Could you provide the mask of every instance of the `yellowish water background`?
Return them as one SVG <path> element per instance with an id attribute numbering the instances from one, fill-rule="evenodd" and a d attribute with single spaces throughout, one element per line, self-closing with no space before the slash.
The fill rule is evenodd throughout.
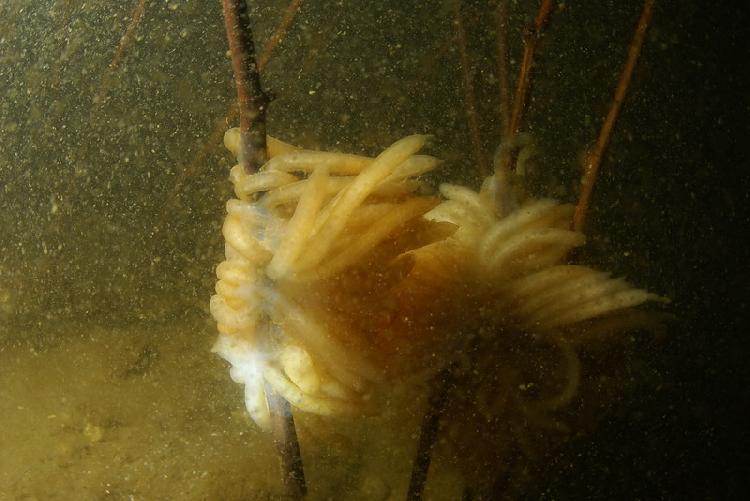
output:
<path id="1" fill-rule="evenodd" d="M 270 438 L 257 432 L 242 410 L 241 388 L 231 382 L 224 363 L 208 352 L 216 334 L 206 306 L 223 249 L 220 232 L 231 160 L 211 133 L 236 125 L 225 119 L 234 94 L 219 3 L 207 0 L 148 2 L 134 38 L 115 71 L 107 73 L 137 1 L 109 2 L 4 0 L 0 5 L 0 472 L 0 500 L 277 499 L 280 494 L 277 457 Z M 738 246 L 747 218 L 747 97 L 734 66 L 747 58 L 746 11 L 730 2 L 710 8 L 686 1 L 678 9 L 658 0 L 653 24 L 595 193 L 584 260 L 672 298 L 678 321 L 661 343 L 628 349 L 637 353 L 624 376 L 658 373 L 658 384 L 621 395 L 602 418 L 598 431 L 572 436 L 569 447 L 532 460 L 521 493 L 534 498 L 732 498 L 742 491 L 738 471 L 743 459 L 737 413 L 746 392 L 746 341 L 739 335 L 746 320 L 747 248 Z M 308 0 L 263 74 L 264 83 L 277 97 L 269 111 L 269 132 L 303 146 L 373 154 L 403 135 L 422 131 L 435 136 L 431 152 L 447 161 L 433 181 L 448 179 L 476 186 L 479 178 L 468 134 L 452 2 L 331 2 Z M 575 200 L 581 152 L 594 137 L 608 105 L 641 2 L 559 2 L 540 45 L 527 126 L 538 144 L 539 156 L 528 181 L 533 192 Z M 403 499 L 413 453 L 420 406 L 391 410 L 382 419 L 325 423 L 301 415 L 299 428 L 312 499 Z M 499 139 L 492 2 L 463 3 L 485 156 L 490 157 Z M 461 486 L 451 466 L 462 458 L 437 458 L 428 486 L 429 499 L 456 499 Z M 288 2 L 264 0 L 252 10 L 258 40 L 268 40 Z M 511 67 L 520 60 L 520 31 L 536 9 L 536 1 L 511 2 Z"/>

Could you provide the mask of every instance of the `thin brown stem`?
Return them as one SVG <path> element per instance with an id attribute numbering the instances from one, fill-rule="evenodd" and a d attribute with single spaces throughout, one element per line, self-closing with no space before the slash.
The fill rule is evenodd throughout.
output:
<path id="1" fill-rule="evenodd" d="M 216 121 L 206 140 L 186 168 L 179 170 L 178 177 L 172 189 L 165 199 L 159 218 L 160 222 L 158 226 L 162 225 L 167 214 L 174 204 L 187 181 L 197 173 L 208 155 L 220 144 L 221 138 L 229 124 L 236 119 L 238 112 L 237 102 L 233 102 L 227 109 L 223 119 Z M 269 40 L 263 47 L 257 58 L 257 69 L 261 73 L 270 60 L 275 48 L 281 43 L 300 8 L 302 0 L 292 0 L 287 7 L 280 21 Z"/>
<path id="2" fill-rule="evenodd" d="M 282 463 L 283 480 L 286 492 L 287 498 L 294 500 L 302 500 L 307 491 L 301 454 L 293 416 L 290 404 L 273 390 L 267 383 L 265 389 L 267 402 L 269 406 L 271 417 L 271 426 L 275 444 Z"/>
<path id="3" fill-rule="evenodd" d="M 543 0 L 535 18 L 533 30 L 525 30 L 524 35 L 524 50 L 514 100 L 514 104 L 508 131 L 510 136 L 514 135 L 519 130 L 525 108 L 527 98 L 531 84 L 531 75 L 534 62 L 535 50 L 543 28 L 547 21 L 552 10 L 553 4 L 552 0 Z"/>
<path id="4" fill-rule="evenodd" d="M 584 229 L 590 201 L 602 159 L 610 140 L 613 128 L 629 88 L 633 72 L 638 60 L 644 41 L 646 32 L 652 15 L 654 0 L 645 0 L 641 14 L 632 40 L 629 49 L 627 59 L 620 76 L 609 111 L 603 123 L 597 140 L 593 147 L 587 153 L 584 162 L 584 170 L 581 185 L 581 191 L 578 203 L 576 207 L 573 219 L 573 229 L 580 232 Z"/>
<path id="5" fill-rule="evenodd" d="M 553 7 L 553 0 L 542 0 L 534 22 L 533 28 L 525 30 L 523 42 L 524 46 L 523 56 L 517 81 L 511 117 L 501 135 L 501 145 L 499 157 L 495 159 L 494 181 L 495 185 L 495 209 L 498 216 L 506 214 L 511 204 L 512 183 L 509 182 L 517 160 L 517 154 L 514 139 L 520 128 L 531 84 L 531 77 L 536 46 L 542 30 L 548 19 Z"/>
<path id="6" fill-rule="evenodd" d="M 139 25 L 144 13 L 146 4 L 146 0 L 139 0 L 132 12 L 130 20 L 126 29 L 120 40 L 118 47 L 100 82 L 99 90 L 95 98 L 94 103 L 98 105 L 103 104 L 112 85 L 112 80 L 122 61 L 128 48 L 133 42 L 136 30 Z"/>
<path id="7" fill-rule="evenodd" d="M 258 71 L 262 71 L 270 59 L 270 57 L 274 50 L 283 40 L 302 3 L 303 0 L 292 0 L 286 8 L 281 20 L 268 40 L 265 44 L 257 59 Z"/>
<path id="8" fill-rule="evenodd" d="M 554 5 L 552 0 L 542 0 L 534 22 L 533 28 L 525 30 L 523 43 L 524 47 L 523 55 L 516 86 L 511 117 L 502 138 L 506 143 L 506 147 L 502 148 L 500 160 L 496 166 L 496 182 L 499 183 L 508 178 L 512 170 L 515 159 L 512 148 L 508 144 L 519 130 L 521 125 L 531 84 L 531 77 L 537 43 Z"/>
<path id="9" fill-rule="evenodd" d="M 224 16 L 238 98 L 240 121 L 240 151 L 238 157 L 239 162 L 249 174 L 255 172 L 267 161 L 266 134 L 266 113 L 269 101 L 268 96 L 261 87 L 248 9 L 245 0 L 223 0 Z"/>
<path id="10" fill-rule="evenodd" d="M 438 373 L 434 380 L 434 386 L 429 398 L 428 407 L 421 424 L 419 441 L 411 474 L 410 482 L 407 494 L 406 501 L 418 501 L 422 499 L 424 488 L 431 463 L 432 449 L 439 430 L 440 421 L 450 399 L 450 394 L 455 385 L 454 366 L 449 366 Z"/>
<path id="11" fill-rule="evenodd" d="M 248 173 L 256 172 L 267 160 L 266 130 L 266 113 L 269 99 L 261 86 L 248 8 L 245 0 L 223 0 L 223 8 L 226 27 L 238 97 L 241 136 L 239 161 Z M 290 404 L 273 390 L 270 385 L 266 385 L 265 391 L 271 416 L 273 436 L 281 459 L 283 480 L 287 495 L 291 499 L 300 500 L 305 496 L 306 488 L 301 454 Z"/>
<path id="12" fill-rule="evenodd" d="M 483 177 L 489 173 L 485 157 L 482 153 L 482 148 L 478 116 L 476 100 L 472 78 L 471 63 L 468 52 L 467 45 L 466 34 L 461 13 L 461 0 L 454 0 L 453 4 L 454 8 L 454 22 L 456 30 L 456 35 L 460 58 L 464 93 L 464 102 L 471 143 L 478 166 L 480 174 Z"/>
<path id="13" fill-rule="evenodd" d="M 509 9 L 508 0 L 499 0 L 496 13 L 496 34 L 497 56 L 497 64 L 499 92 L 499 108 L 501 139 L 501 143 L 506 142 L 509 138 L 506 137 L 508 130 L 510 119 L 510 98 L 509 53 L 507 44 L 508 34 L 508 11 Z"/>

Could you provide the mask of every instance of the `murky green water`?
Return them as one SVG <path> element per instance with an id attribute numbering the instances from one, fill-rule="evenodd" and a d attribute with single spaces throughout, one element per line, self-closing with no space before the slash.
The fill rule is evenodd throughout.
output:
<path id="1" fill-rule="evenodd" d="M 230 381 L 224 363 L 208 352 L 216 334 L 206 306 L 223 249 L 220 229 L 231 161 L 219 142 L 235 95 L 218 1 L 148 1 L 129 45 L 116 57 L 117 47 L 139 1 L 108 2 L 4 0 L 0 6 L 0 379 L 0 499 L 274 499 L 281 495 L 277 460 L 271 439 L 255 429 L 242 410 L 241 390 Z M 676 321 L 661 340 L 626 344 L 613 386 L 601 388 L 609 400 L 596 420 L 571 434 L 568 444 L 509 468 L 506 495 L 535 498 L 732 497 L 739 488 L 734 411 L 746 381 L 740 364 L 747 345 L 737 337 L 748 307 L 736 297 L 746 275 L 747 250 L 736 243 L 746 222 L 747 181 L 738 138 L 747 136 L 747 97 L 732 69 L 747 47 L 739 35 L 746 12 L 729 6 L 706 9 L 691 1 L 677 9 L 658 0 L 653 24 L 595 193 L 587 249 L 579 258 L 672 298 Z M 447 161 L 435 181 L 448 179 L 476 186 L 479 178 L 469 139 L 451 2 L 329 2 L 307 0 L 263 73 L 263 84 L 277 96 L 269 111 L 269 132 L 295 145 L 373 154 L 403 135 L 422 131 L 434 135 L 432 153 Z M 528 181 L 532 191 L 575 201 L 580 154 L 598 133 L 641 5 L 636 2 L 560 2 L 542 38 L 526 125 L 540 151 Z M 390 409 L 384 418 L 344 423 L 300 416 L 299 430 L 312 499 L 403 499 L 421 411 L 417 402 L 412 409 Z M 493 4 L 466 1 L 463 9 L 478 105 L 483 153 L 489 159 L 499 139 Z M 437 457 L 428 485 L 430 499 L 457 499 L 462 489 L 457 457 Z M 260 47 L 282 18 L 286 1 L 259 1 L 252 14 Z M 511 2 L 511 67 L 520 61 L 520 28 L 535 10 L 536 2 Z M 592 368 L 611 355 L 589 355 Z"/>

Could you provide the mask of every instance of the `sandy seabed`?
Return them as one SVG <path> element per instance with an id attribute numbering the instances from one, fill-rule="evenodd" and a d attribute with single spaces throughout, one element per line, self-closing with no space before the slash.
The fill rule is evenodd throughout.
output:
<path id="1" fill-rule="evenodd" d="M 261 437 L 248 423 L 240 409 L 236 389 L 229 386 L 221 363 L 209 356 L 210 336 L 195 332 L 196 326 L 170 327 L 141 326 L 115 329 L 88 325 L 68 325 L 53 337 L 20 336 L 0 347 L 0 499 L 16 500 L 89 499 L 232 499 L 244 492 L 257 492 L 260 500 L 274 493 L 277 466 L 270 441 Z"/>
<path id="2" fill-rule="evenodd" d="M 269 436 L 256 430 L 243 409 L 241 387 L 230 381 L 225 363 L 209 352 L 215 335 L 213 325 L 202 321 L 163 325 L 147 324 L 115 328 L 86 324 L 57 326 L 54 334 L 12 333 L 0 339 L 0 500 L 197 500 L 282 499 L 277 454 Z M 299 415 L 297 420 L 311 499 L 403 499 L 414 449 L 418 419 L 401 421 L 396 430 L 385 422 L 393 417 L 343 422 Z M 450 473 L 435 475 L 427 498 L 448 499 L 456 493 Z"/>

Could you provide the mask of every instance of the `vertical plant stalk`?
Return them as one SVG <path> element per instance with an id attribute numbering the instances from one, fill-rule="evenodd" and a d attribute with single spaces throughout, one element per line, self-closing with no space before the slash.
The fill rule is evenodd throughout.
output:
<path id="1" fill-rule="evenodd" d="M 125 32 L 122 36 L 117 49 L 101 80 L 98 92 L 94 101 L 95 106 L 103 104 L 112 85 L 112 80 L 122 61 L 128 48 L 132 44 L 136 30 L 139 25 L 145 10 L 146 0 L 139 0 L 132 12 L 131 17 Z"/>
<path id="2" fill-rule="evenodd" d="M 265 44 L 257 59 L 258 71 L 262 71 L 270 59 L 270 57 L 274 50 L 281 42 L 284 38 L 301 5 L 303 0 L 291 0 L 274 31 Z"/>
<path id="3" fill-rule="evenodd" d="M 497 57 L 497 64 L 499 95 L 499 110 L 501 139 L 501 143 L 506 142 L 509 138 L 506 137 L 508 131 L 510 120 L 510 107 L 511 103 L 510 90 L 509 59 L 509 53 L 507 44 L 508 36 L 508 23 L 509 9 L 508 0 L 499 0 L 496 15 L 496 35 Z"/>
<path id="4" fill-rule="evenodd" d="M 273 432 L 275 444 L 282 463 L 283 482 L 286 490 L 287 498 L 294 500 L 302 500 L 306 494 L 306 484 L 301 453 L 293 416 L 290 404 L 273 390 L 267 383 L 264 388 L 271 415 L 271 425 Z"/>
<path id="5" fill-rule="evenodd" d="M 190 163 L 187 167 L 179 169 L 177 179 L 169 194 L 165 197 L 165 201 L 160 212 L 156 228 L 162 228 L 169 212 L 178 200 L 178 196 L 189 179 L 197 174 L 206 158 L 220 143 L 228 124 L 234 121 L 238 113 L 237 103 L 233 102 L 228 108 L 223 118 L 216 120 L 213 128 L 202 146 L 192 158 Z M 257 72 L 262 72 L 270 59 L 274 51 L 284 38 L 291 24 L 298 12 L 303 0 L 291 0 L 275 30 L 258 55 L 257 60 Z"/>
<path id="6" fill-rule="evenodd" d="M 466 115 L 474 156 L 478 164 L 479 172 L 482 177 L 486 176 L 489 172 L 485 158 L 482 152 L 482 147 L 478 117 L 476 98 L 472 78 L 472 69 L 467 47 L 466 33 L 461 13 L 461 0 L 454 0 L 453 4 L 454 8 L 454 23 L 456 30 L 456 36 L 461 63 L 461 67 L 464 95 L 464 102 L 466 109 Z"/>
<path id="7" fill-rule="evenodd" d="M 266 112 L 270 99 L 261 86 L 247 7 L 245 0 L 222 0 L 224 16 L 238 98 L 238 103 L 240 118 L 240 149 L 238 157 L 239 162 L 248 173 L 255 173 L 267 161 L 266 134 Z"/>
<path id="8" fill-rule="evenodd" d="M 523 114 L 525 110 L 526 103 L 531 84 L 531 76 L 534 63 L 535 50 L 542 31 L 548 19 L 553 7 L 553 0 L 543 0 L 536 15 L 533 29 L 527 29 L 524 33 L 524 51 L 515 94 L 513 110 L 509 127 L 509 132 L 511 136 L 517 133 L 520 127 Z"/>
<path id="9" fill-rule="evenodd" d="M 554 6 L 553 0 L 542 0 L 534 22 L 533 28 L 525 30 L 523 40 L 524 50 L 516 86 L 511 117 L 501 139 L 506 145 L 501 151 L 500 161 L 496 165 L 495 177 L 499 188 L 509 176 L 514 167 L 515 158 L 514 151 L 510 143 L 520 128 L 531 84 L 531 78 L 536 47 L 539 39 Z M 503 22 L 499 15 L 498 23 Z M 504 54 L 498 54 L 501 59 Z M 499 194 L 503 189 L 497 189 Z"/>
<path id="10" fill-rule="evenodd" d="M 645 35 L 652 16 L 654 0 L 645 0 L 639 20 L 629 48 L 628 55 L 617 86 L 607 115 L 603 123 L 597 140 L 593 147 L 587 153 L 584 161 L 579 200 L 574 213 L 573 222 L 573 229 L 580 232 L 584 229 L 589 206 L 603 156 L 609 143 L 613 128 L 629 88 L 633 72 L 636 65 L 645 39 Z"/>
<path id="11" fill-rule="evenodd" d="M 410 501 L 418 501 L 422 499 L 424 489 L 431 461 L 431 453 L 439 428 L 440 420 L 448 403 L 451 390 L 455 385 L 454 365 L 451 365 L 438 373 L 434 380 L 435 384 L 429 397 L 428 408 L 421 425 L 417 451 L 412 469 L 410 481 L 406 499 Z"/>
<path id="12" fill-rule="evenodd" d="M 238 97 L 241 137 L 239 162 L 248 173 L 256 172 L 267 161 L 266 128 L 266 113 L 269 100 L 268 96 L 261 87 L 248 9 L 245 0 L 223 0 L 223 8 L 226 27 Z M 267 385 L 265 389 L 271 417 L 273 437 L 280 455 L 284 487 L 289 498 L 299 500 L 304 497 L 306 490 L 301 454 L 290 404 Z"/>
<path id="13" fill-rule="evenodd" d="M 435 379 L 435 385 L 430 396 L 428 407 L 421 426 L 419 444 L 412 471 L 407 501 L 421 500 L 431 460 L 431 451 L 439 429 L 440 420 L 447 404 L 453 383 L 453 366 L 442 370 Z M 553 7 L 553 0 L 543 0 L 534 22 L 534 30 L 527 31 L 524 38 L 524 55 L 519 75 L 514 102 L 513 113 L 508 124 L 504 139 L 511 140 L 519 128 L 531 80 L 531 71 L 536 43 Z M 488 171 L 482 154 L 476 103 L 471 76 L 465 31 L 461 14 L 461 0 L 454 0 L 454 20 L 461 59 L 467 116 L 472 142 L 482 175 L 486 175 Z M 499 167 L 496 173 L 496 182 L 500 183 L 499 175 L 509 173 L 512 157 L 510 148 L 504 148 L 508 153 L 505 165 Z M 498 36 L 502 35 L 501 25 L 507 22 L 507 4 L 504 9 L 502 3 L 498 8 Z M 504 41 L 498 38 L 500 52 L 507 52 Z M 504 72 L 501 66 L 499 72 L 507 74 L 507 64 Z"/>

